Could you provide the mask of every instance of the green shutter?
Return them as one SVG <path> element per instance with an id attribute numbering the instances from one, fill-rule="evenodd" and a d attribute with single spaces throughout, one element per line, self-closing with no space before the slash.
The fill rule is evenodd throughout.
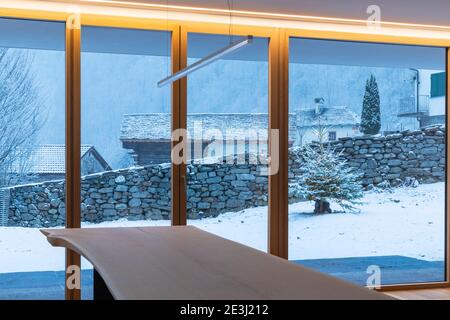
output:
<path id="1" fill-rule="evenodd" d="M 431 75 L 431 97 L 438 97 L 445 96 L 446 94 L 446 74 L 447 73 L 443 72 L 442 73 L 438 73 L 434 74 Z"/>

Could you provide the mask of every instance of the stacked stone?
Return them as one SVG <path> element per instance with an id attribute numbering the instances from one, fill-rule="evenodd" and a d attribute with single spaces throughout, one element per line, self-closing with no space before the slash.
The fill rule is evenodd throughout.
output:
<path id="1" fill-rule="evenodd" d="M 353 169 L 363 173 L 362 184 L 367 188 L 386 183 L 396 187 L 412 177 L 422 183 L 433 183 L 445 180 L 445 126 L 436 126 L 415 131 L 406 131 L 386 136 L 364 136 L 344 138 L 330 144 Z M 96 223 L 124 218 L 131 220 L 169 220 L 171 209 L 171 173 L 170 164 L 130 168 L 99 173 L 82 177 L 81 184 L 81 220 Z M 267 205 L 268 197 L 268 177 L 260 174 L 266 168 L 247 162 L 243 164 L 211 163 L 195 163 L 187 165 L 187 201 L 188 217 L 192 219 L 218 215 L 225 212 L 238 211 L 248 208 Z M 31 185 L 9 187 L 10 199 L 8 225 L 13 226 L 38 227 L 51 227 L 65 225 L 65 200 L 64 181 L 52 181 Z M 303 148 L 291 148 L 289 155 L 289 180 L 294 183 L 302 173 L 301 157 Z M 291 203 L 303 200 L 296 198 L 291 191 L 288 198 Z"/>
<path id="2" fill-rule="evenodd" d="M 187 203 L 189 218 L 195 219 L 207 216 L 216 216 L 223 212 L 238 211 L 247 208 L 266 205 L 267 203 L 268 177 L 260 175 L 260 167 L 256 165 L 244 164 L 239 164 L 235 165 L 223 163 L 224 164 L 204 165 L 192 165 L 188 166 L 187 196 Z"/>
<path id="3" fill-rule="evenodd" d="M 342 138 L 335 142 L 330 143 L 335 152 L 340 153 L 341 158 L 346 161 L 348 165 L 363 174 L 362 182 L 363 186 L 368 187 L 386 183 L 392 186 L 399 186 L 408 178 L 415 178 L 421 183 L 433 183 L 445 180 L 445 126 L 432 126 L 421 130 L 409 131 L 383 136 L 362 136 Z M 302 148 L 296 148 L 290 155 L 290 178 L 293 182 L 297 176 L 301 174 L 301 161 L 294 161 L 301 158 Z"/>
<path id="4" fill-rule="evenodd" d="M 41 184 L 20 186 L 10 189 L 10 204 L 8 225 L 30 227 L 53 227 L 65 224 L 66 211 L 65 204 L 65 196 L 64 181 L 54 181 L 50 182 L 45 182 Z"/>
<path id="5" fill-rule="evenodd" d="M 116 220 L 122 218 L 126 218 L 129 220 L 153 220 L 170 219 L 170 165 L 158 165 L 156 166 L 142 167 L 113 171 L 87 176 L 82 179 L 82 188 L 81 195 L 82 201 L 81 208 L 82 220 L 95 223 Z"/>

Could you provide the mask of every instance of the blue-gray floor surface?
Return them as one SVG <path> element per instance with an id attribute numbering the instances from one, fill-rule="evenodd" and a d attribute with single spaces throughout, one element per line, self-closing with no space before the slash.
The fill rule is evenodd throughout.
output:
<path id="1" fill-rule="evenodd" d="M 9 273 L 0 274 L 0 300 L 63 300 L 65 297 L 64 283 L 65 285 L 65 276 L 64 271 L 46 271 L 44 272 L 31 272 Z M 81 270 L 81 289 L 82 299 L 91 300 L 93 297 L 93 270 Z"/>
<path id="2" fill-rule="evenodd" d="M 292 261 L 309 268 L 361 285 L 366 285 L 369 276 L 368 269 L 369 266 L 379 266 L 381 273 L 381 285 L 417 283 L 426 282 L 438 282 L 445 281 L 445 265 L 444 261 L 429 261 L 401 256 L 379 256 L 377 257 L 360 257 L 329 259 L 299 260 Z"/>
<path id="3" fill-rule="evenodd" d="M 364 257 L 329 259 L 299 260 L 292 261 L 304 266 L 361 285 L 366 285 L 368 277 L 367 268 L 371 266 L 378 266 L 381 271 L 381 284 L 385 285 L 389 284 L 431 282 L 445 281 L 445 264 L 442 260 L 433 262 L 401 256 L 380 256 L 378 257 Z M 63 271 L 50 272 L 29 272 L 0 274 L 0 300 L 25 300 L 29 299 L 52 300 L 59 300 L 64 299 L 64 286 L 65 280 Z M 82 270 L 82 299 L 88 300 L 93 298 L 93 270 Z"/>

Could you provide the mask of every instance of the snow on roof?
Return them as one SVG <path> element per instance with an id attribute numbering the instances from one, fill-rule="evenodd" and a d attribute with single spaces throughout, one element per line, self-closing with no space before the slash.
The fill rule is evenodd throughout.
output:
<path id="1" fill-rule="evenodd" d="M 319 115 L 314 107 L 313 109 L 300 110 L 298 115 L 299 123 L 300 127 L 309 127 L 316 126 L 320 124 L 326 126 L 351 125 L 358 125 L 360 121 L 359 117 L 353 112 L 344 106 L 335 106 L 331 107 L 321 107 Z"/>
<path id="2" fill-rule="evenodd" d="M 31 153 L 27 167 L 29 166 L 29 170 L 26 172 L 37 174 L 61 174 L 65 173 L 65 145 L 57 144 L 50 144 L 46 145 L 40 145 Z M 98 153 L 92 145 L 82 145 L 80 150 L 81 154 L 81 158 L 91 150 L 95 152 L 96 156 L 105 168 L 106 169 L 110 167 L 106 162 Z M 18 169 L 19 165 L 18 163 L 17 166 L 12 166 Z M 13 171 L 19 171 L 13 169 Z"/>
<path id="3" fill-rule="evenodd" d="M 257 135 L 260 139 L 267 139 L 268 125 L 268 114 L 258 113 L 196 113 L 187 115 L 187 126 L 192 139 L 210 139 L 214 137 L 213 130 L 218 129 L 224 135 L 224 139 L 229 139 L 242 140 L 245 138 L 252 140 L 253 134 Z M 171 140 L 171 115 L 167 113 L 150 113 L 148 114 L 127 114 L 123 116 L 123 119 L 120 138 L 122 141 L 139 140 Z M 296 119 L 295 114 L 290 115 L 290 126 L 294 127 Z M 296 130 L 289 130 L 293 135 Z"/>

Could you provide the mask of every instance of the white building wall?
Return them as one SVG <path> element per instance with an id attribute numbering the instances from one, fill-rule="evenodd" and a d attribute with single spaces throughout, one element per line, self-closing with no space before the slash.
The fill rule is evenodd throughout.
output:
<path id="1" fill-rule="evenodd" d="M 339 126 L 325 127 L 328 132 L 336 132 L 336 140 L 340 138 L 347 137 L 352 137 L 357 136 L 362 134 L 359 131 L 357 126 L 349 125 L 344 126 Z M 301 136 L 300 141 L 299 141 L 293 145 L 304 145 L 318 140 L 317 132 L 312 128 L 305 128 L 301 130 L 304 132 L 299 132 L 299 136 Z M 328 133 L 327 133 L 324 141 L 328 141 Z"/>
<path id="2" fill-rule="evenodd" d="M 419 88 L 419 95 L 427 95 L 429 96 L 431 92 L 431 75 L 435 73 L 439 73 L 441 71 L 431 70 L 419 70 L 419 83 L 420 81 Z"/>
<path id="3" fill-rule="evenodd" d="M 431 75 L 437 73 L 444 71 L 436 70 L 419 70 L 419 79 L 420 83 L 419 88 L 419 95 L 426 95 L 431 96 Z M 429 115 L 432 116 L 441 115 L 445 115 L 445 97 L 436 97 L 434 98 L 430 98 L 429 107 Z"/>
<path id="4" fill-rule="evenodd" d="M 224 147 L 225 145 L 225 155 L 230 155 L 241 154 L 245 153 L 246 149 L 251 153 L 255 154 L 259 152 L 259 154 L 268 154 L 268 145 L 266 141 L 252 142 L 251 146 L 247 146 L 243 141 L 235 142 L 228 141 L 224 142 L 214 141 L 206 147 L 203 153 L 203 157 L 219 157 L 223 156 Z"/>
<path id="5" fill-rule="evenodd" d="M 438 97 L 430 98 L 429 115 L 432 116 L 441 115 L 445 115 L 445 107 L 446 103 L 445 98 L 443 95 L 442 97 Z"/>
<path id="6" fill-rule="evenodd" d="M 226 155 L 239 154 L 243 154 L 248 146 L 242 141 L 238 142 L 232 141 L 214 141 L 205 148 L 203 153 L 203 157 L 219 157 L 223 156 L 223 148 L 225 148 Z M 295 136 L 295 141 L 293 141 L 293 146 L 299 146 L 313 142 L 318 140 L 317 134 L 314 127 L 310 127 L 297 130 L 297 134 L 290 134 L 290 136 Z M 336 132 L 336 140 L 345 137 L 352 137 L 361 135 L 361 133 L 356 125 L 347 125 L 343 126 L 334 126 L 324 127 L 330 132 Z M 254 143 L 250 148 L 250 153 L 255 153 L 259 151 L 259 154 L 268 154 L 268 146 L 267 141 L 259 141 Z M 328 140 L 328 132 L 325 138 L 326 143 Z"/>

